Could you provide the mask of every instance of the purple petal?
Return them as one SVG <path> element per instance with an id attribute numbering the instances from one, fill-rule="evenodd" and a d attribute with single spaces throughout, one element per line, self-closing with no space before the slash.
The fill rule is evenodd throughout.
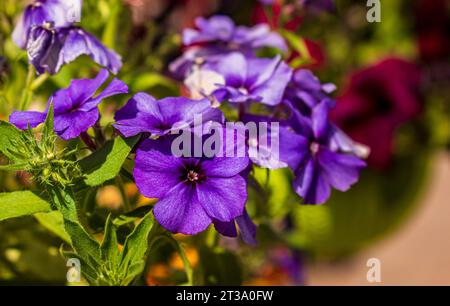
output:
<path id="1" fill-rule="evenodd" d="M 245 58 L 241 53 L 234 52 L 224 57 L 215 65 L 214 69 L 224 77 L 226 81 L 226 85 L 232 87 L 239 88 L 243 86 L 247 75 L 247 62 Z M 250 66 L 251 70 L 255 67 Z"/>
<path id="2" fill-rule="evenodd" d="M 29 34 L 29 38 L 27 42 L 27 53 L 29 62 L 36 68 L 38 74 L 41 74 L 47 71 L 51 74 L 56 73 L 60 68 L 58 63 L 62 46 L 62 41 L 57 33 L 54 33 L 51 29 L 47 29 L 39 26 L 33 26 Z"/>
<path id="3" fill-rule="evenodd" d="M 329 105 L 325 99 L 324 101 L 323 101 L 315 107 L 313 108 L 312 113 L 312 127 L 314 134 L 315 138 L 319 140 L 323 140 L 328 134 L 328 132 L 330 127 L 329 120 Z"/>
<path id="4" fill-rule="evenodd" d="M 280 160 L 288 164 L 290 168 L 294 170 L 298 168 L 305 160 L 309 155 L 309 147 L 310 143 L 308 139 L 301 135 L 299 135 L 284 127 L 280 127 L 280 133 L 279 150 Z"/>
<path id="5" fill-rule="evenodd" d="M 221 234 L 227 237 L 231 237 L 232 238 L 237 237 L 238 234 L 237 233 L 236 225 L 234 220 L 229 222 L 222 222 L 218 220 L 214 220 L 214 226 L 217 231 Z"/>
<path id="6" fill-rule="evenodd" d="M 72 100 L 78 103 L 82 103 L 90 99 L 109 77 L 109 72 L 105 69 L 101 69 L 95 79 L 84 79 L 72 80 L 68 88 L 70 96 Z"/>
<path id="7" fill-rule="evenodd" d="M 169 150 L 170 146 L 169 140 L 163 139 L 156 140 L 147 140 L 142 143 L 136 153 L 134 175 L 138 188 L 143 195 L 150 198 L 159 198 L 164 196 L 174 187 L 180 182 L 180 171 L 183 167 L 182 160 L 171 155 Z"/>
<path id="8" fill-rule="evenodd" d="M 239 175 L 229 178 L 208 177 L 203 183 L 197 185 L 197 194 L 200 203 L 210 217 L 223 222 L 228 222 L 241 215 L 242 215 L 247 197 L 247 185 L 245 180 L 240 176 Z"/>
<path id="9" fill-rule="evenodd" d="M 256 237 L 256 232 L 257 228 L 256 226 L 251 219 L 247 212 L 247 210 L 244 210 L 244 214 L 243 215 L 236 218 L 236 223 L 238 224 L 241 236 L 244 242 L 251 245 L 255 245 L 257 244 Z"/>
<path id="10" fill-rule="evenodd" d="M 245 46 L 246 45 L 251 48 L 256 49 L 264 47 L 272 47 L 277 48 L 283 51 L 287 51 L 287 46 L 284 39 L 277 33 L 270 31 L 270 27 L 266 24 L 260 24 L 250 28 L 241 26 L 236 29 L 235 35 L 233 40 L 237 43 Z"/>
<path id="11" fill-rule="evenodd" d="M 325 179 L 321 173 L 319 167 L 313 159 L 311 158 L 304 167 L 299 168 L 296 172 L 296 177 L 294 181 L 294 188 L 297 194 L 303 197 L 305 204 L 323 204 L 329 197 L 331 193 L 331 188 L 329 184 Z"/>
<path id="12" fill-rule="evenodd" d="M 203 231 L 212 223 L 212 219 L 208 216 L 200 204 L 198 200 L 194 189 L 187 186 L 183 183 L 179 183 L 167 192 L 167 194 L 158 201 L 153 210 L 156 220 L 166 229 L 174 233 L 180 233 L 189 235 L 193 235 Z"/>
<path id="13" fill-rule="evenodd" d="M 322 171 L 328 182 L 335 188 L 341 191 L 347 191 L 354 184 L 358 181 L 359 177 L 360 170 L 366 166 L 365 162 L 354 156 L 346 154 L 341 154 L 335 153 L 325 149 L 324 149 L 319 152 L 318 159 L 322 169 Z"/>
<path id="14" fill-rule="evenodd" d="M 64 140 L 69 140 L 78 137 L 81 133 L 85 132 L 96 123 L 99 117 L 99 112 L 97 108 L 96 108 L 88 112 L 75 111 L 61 114 L 57 115 L 54 120 L 56 133 Z"/>
<path id="15" fill-rule="evenodd" d="M 40 124 L 44 122 L 46 117 L 46 113 L 31 111 L 16 111 L 11 114 L 9 118 L 9 121 L 18 128 L 23 130 L 28 129 L 28 125 L 31 129 L 36 127 Z"/>
<path id="16" fill-rule="evenodd" d="M 226 16 L 217 15 L 207 19 L 200 17 L 196 19 L 196 25 L 199 30 L 194 30 L 190 29 L 183 32 L 183 45 L 190 45 L 195 43 L 210 42 L 219 40 L 222 41 L 229 41 L 232 37 L 235 27 L 234 23 L 230 18 Z"/>
<path id="17" fill-rule="evenodd" d="M 73 27 L 66 30 L 66 36 L 64 44 L 58 64 L 58 69 L 64 64 L 70 63 L 80 56 L 83 55 L 88 55 L 98 64 L 107 68 L 116 75 L 122 66 L 121 57 L 116 53 L 105 46 L 92 35 L 80 28 Z"/>
<path id="18" fill-rule="evenodd" d="M 105 89 L 94 98 L 83 103 L 78 109 L 82 111 L 88 111 L 96 107 L 106 98 L 120 94 L 124 94 L 128 93 L 128 87 L 124 82 L 116 78 L 112 80 L 112 81 Z"/>

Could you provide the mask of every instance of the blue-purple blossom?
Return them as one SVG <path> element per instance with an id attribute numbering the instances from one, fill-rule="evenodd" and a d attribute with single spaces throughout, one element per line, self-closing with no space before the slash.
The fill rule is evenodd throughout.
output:
<path id="1" fill-rule="evenodd" d="M 27 111 L 19 111 L 13 112 L 10 116 L 10 122 L 20 129 L 34 128 L 45 121 L 50 104 L 52 104 L 54 109 L 54 126 L 56 134 L 65 140 L 72 139 L 78 137 L 81 133 L 85 132 L 97 122 L 99 118 L 99 113 L 98 106 L 103 99 L 116 95 L 127 93 L 128 89 L 127 85 L 123 82 L 117 79 L 113 79 L 111 83 L 102 91 L 96 95 L 95 94 L 108 78 L 109 74 L 107 70 L 102 69 L 95 79 L 83 79 L 73 80 L 68 88 L 57 91 L 48 101 L 47 110 L 43 112 Z"/>
<path id="2" fill-rule="evenodd" d="M 160 136 L 169 134 L 174 131 L 178 131 L 183 126 L 193 126 L 194 123 L 201 124 L 212 121 L 222 123 L 224 119 L 223 114 L 219 109 L 211 107 L 211 103 L 208 99 L 198 100 L 193 100 L 182 97 L 170 97 L 159 100 L 145 93 L 139 93 L 129 100 L 125 106 L 116 113 L 115 117 L 116 123 L 114 126 L 124 135 L 128 137 L 147 132 L 155 136 Z M 202 120 L 195 123 L 196 117 Z"/>
<path id="3" fill-rule="evenodd" d="M 117 74 L 122 65 L 121 57 L 116 53 L 102 44 L 98 39 L 83 29 L 75 26 L 66 28 L 55 29 L 45 25 L 43 26 L 35 26 L 31 29 L 27 45 L 27 50 L 29 61 L 36 69 L 38 73 L 43 73 L 47 71 L 51 74 L 57 73 L 63 65 L 71 62 L 82 55 L 87 55 L 98 64 L 107 68 L 115 74 Z"/>
<path id="4" fill-rule="evenodd" d="M 144 141 L 137 150 L 133 175 L 140 191 L 144 196 L 159 199 L 154 208 L 154 214 L 157 221 L 165 228 L 173 233 L 196 234 L 204 230 L 214 222 L 230 222 L 243 215 L 247 196 L 247 183 L 241 173 L 247 169 L 249 161 L 247 157 L 215 157 L 209 158 L 175 157 L 172 153 L 171 146 L 175 136 L 167 136 L 153 140 L 149 139 Z M 224 136 L 228 133 L 224 132 Z"/>
<path id="5" fill-rule="evenodd" d="M 336 90 L 336 86 L 331 83 L 322 84 L 320 80 L 309 70 L 305 69 L 299 69 L 293 74 L 291 82 L 286 91 L 284 98 L 292 103 L 304 113 L 313 108 L 326 99 L 331 107 L 333 107 L 335 103 L 328 95 Z"/>
<path id="6" fill-rule="evenodd" d="M 240 52 L 244 54 L 248 57 L 254 57 L 257 49 L 268 47 L 277 48 L 284 51 L 288 50 L 284 40 L 279 34 L 272 32 L 267 24 L 260 24 L 252 27 L 236 26 L 232 19 L 226 16 L 216 15 L 207 19 L 200 17 L 196 19 L 196 25 L 197 29 L 186 29 L 183 33 L 183 45 L 189 47 L 182 56 L 173 62 L 170 66 L 170 71 L 178 76 L 184 77 L 189 73 L 190 69 L 195 62 L 205 62 L 214 63 L 223 56 L 231 52 Z"/>
<path id="7" fill-rule="evenodd" d="M 330 123 L 328 119 L 329 106 L 327 102 L 323 101 L 313 108 L 310 117 L 303 116 L 299 111 L 294 109 L 289 128 L 281 127 L 280 138 L 280 159 L 288 164 L 295 174 L 294 187 L 296 193 L 303 197 L 306 204 L 322 204 L 328 199 L 331 193 L 331 187 L 341 191 L 346 191 L 358 180 L 360 170 L 366 166 L 365 162 L 354 155 L 349 153 L 344 153 L 336 150 L 341 149 L 336 145 L 335 134 L 336 131 Z"/>
<path id="8" fill-rule="evenodd" d="M 260 58 L 247 58 L 240 53 L 233 52 L 223 58 L 213 65 L 208 65 L 208 69 L 214 70 L 223 76 L 225 80 L 225 84 L 217 84 L 217 89 L 213 94 L 219 98 L 219 101 L 226 100 L 233 103 L 256 102 L 260 102 L 264 104 L 273 106 L 281 103 L 286 87 L 290 80 L 292 75 L 292 69 L 278 56 L 272 59 Z"/>
<path id="9" fill-rule="evenodd" d="M 238 217 L 234 220 L 229 222 L 222 222 L 218 220 L 214 220 L 214 226 L 216 230 L 220 233 L 225 236 L 234 238 L 238 236 L 236 225 L 239 229 L 240 235 L 243 241 L 248 244 L 253 245 L 257 244 L 256 237 L 256 233 L 257 229 L 255 224 L 251 219 L 246 210 L 244 210 L 244 214 Z"/>
<path id="10" fill-rule="evenodd" d="M 27 45 L 28 37 L 33 26 L 42 26 L 47 23 L 52 25 L 55 28 L 69 27 L 75 22 L 77 17 L 81 16 L 81 0 L 36 0 L 26 7 L 17 24 L 12 34 L 13 40 L 20 48 L 25 49 Z"/>

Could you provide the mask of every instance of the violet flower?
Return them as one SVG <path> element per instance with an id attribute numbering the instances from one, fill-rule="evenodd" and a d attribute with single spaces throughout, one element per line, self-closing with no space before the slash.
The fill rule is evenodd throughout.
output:
<path id="1" fill-rule="evenodd" d="M 267 24 L 260 24 L 253 27 L 236 26 L 232 19 L 226 16 L 216 15 L 207 19 L 200 17 L 196 19 L 196 25 L 197 29 L 186 29 L 183 33 L 183 45 L 189 47 L 182 56 L 173 62 L 169 67 L 170 71 L 181 78 L 185 78 L 193 64 L 199 61 L 213 63 L 228 53 L 237 51 L 242 53 L 249 57 L 255 57 L 255 50 L 266 47 L 278 48 L 283 51 L 287 51 L 287 46 L 284 40 L 279 34 L 272 32 Z"/>
<path id="2" fill-rule="evenodd" d="M 31 4 L 26 7 L 23 14 L 21 15 L 12 35 L 13 40 L 20 48 L 25 49 L 27 45 L 29 34 L 33 26 L 41 26 L 49 22 L 55 28 L 70 27 L 81 15 L 81 0 L 34 0 Z"/>
<path id="3" fill-rule="evenodd" d="M 121 57 L 112 50 L 106 47 L 95 37 L 81 28 L 72 26 L 67 28 L 56 29 L 46 26 L 35 26 L 31 29 L 27 45 L 27 50 L 29 62 L 34 65 L 38 73 L 43 73 L 47 71 L 51 74 L 57 73 L 63 65 L 71 62 L 82 55 L 87 55 L 98 64 L 107 68 L 116 75 L 122 66 Z"/>
<path id="4" fill-rule="evenodd" d="M 244 209 L 247 198 L 247 183 L 241 174 L 247 168 L 249 161 L 247 157 L 215 157 L 209 158 L 175 157 L 170 150 L 174 136 L 168 136 L 153 140 L 145 140 L 137 150 L 133 175 L 141 194 L 147 197 L 160 199 L 154 207 L 154 214 L 157 221 L 165 228 L 173 233 L 196 234 L 204 230 L 215 221 L 230 222 L 244 214 Z"/>
<path id="5" fill-rule="evenodd" d="M 193 100 L 182 97 L 171 97 L 158 100 L 147 94 L 143 93 L 139 93 L 129 100 L 125 106 L 116 113 L 115 117 L 116 123 L 114 127 L 127 137 L 136 135 L 140 133 L 148 132 L 155 136 L 160 136 L 165 135 L 180 129 L 181 125 L 192 126 L 195 122 L 195 116 L 201 117 L 201 124 L 211 121 L 222 123 L 224 119 L 223 114 L 219 109 L 211 107 L 211 103 L 208 99 L 198 100 Z"/>
<path id="6" fill-rule="evenodd" d="M 248 59 L 244 57 L 241 53 L 234 52 L 224 57 L 214 65 L 209 65 L 207 69 L 214 70 L 223 76 L 225 80 L 225 84 L 217 84 L 218 89 L 213 94 L 221 101 L 226 100 L 233 103 L 258 102 L 273 106 L 279 104 L 282 100 L 285 89 L 292 76 L 292 69 L 278 56 L 272 59 L 264 59 L 260 58 Z"/>
<path id="7" fill-rule="evenodd" d="M 341 191 L 347 191 L 352 185 L 358 181 L 360 170 L 366 166 L 365 162 L 352 154 L 344 154 L 338 151 L 333 151 L 337 149 L 333 140 L 334 130 L 328 119 L 329 106 L 325 100 L 312 109 L 311 118 L 303 116 L 298 110 L 293 110 L 293 115 L 290 121 L 290 128 L 281 128 L 280 137 L 280 159 L 287 163 L 294 172 L 296 176 L 293 184 L 296 193 L 303 197 L 306 204 L 322 204 L 328 199 L 331 193 L 331 187 Z"/>
<path id="8" fill-rule="evenodd" d="M 85 132 L 96 123 L 99 118 L 99 113 L 98 106 L 103 99 L 116 95 L 127 93 L 128 89 L 127 85 L 118 79 L 114 79 L 103 91 L 96 95 L 95 94 L 102 85 L 108 79 L 109 75 L 108 70 L 102 69 L 95 79 L 85 79 L 73 80 L 68 88 L 59 90 L 49 99 L 46 112 L 24 111 L 17 111 L 12 113 L 9 118 L 10 122 L 20 129 L 33 128 L 44 122 L 47 114 L 50 103 L 52 103 L 54 110 L 54 119 L 55 131 L 62 139 L 67 140 L 78 137 L 81 133 Z"/>

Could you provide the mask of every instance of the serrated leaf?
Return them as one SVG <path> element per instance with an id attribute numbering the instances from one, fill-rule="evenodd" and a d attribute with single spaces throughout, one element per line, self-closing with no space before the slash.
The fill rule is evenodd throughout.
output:
<path id="1" fill-rule="evenodd" d="M 123 164 L 126 160 L 132 149 L 139 139 L 139 135 L 134 137 L 128 138 L 118 137 L 113 140 L 108 142 L 104 147 L 82 160 L 80 162 L 81 169 L 85 175 L 85 184 L 89 186 L 98 186 L 109 180 L 114 179 L 120 171 Z"/>
<path id="2" fill-rule="evenodd" d="M 117 236 L 116 232 L 116 228 L 113 223 L 111 215 L 109 215 L 106 223 L 104 237 L 101 247 L 101 256 L 102 260 L 111 265 L 114 270 L 117 267 L 120 253 L 119 252 Z"/>
<path id="3" fill-rule="evenodd" d="M 30 191 L 17 191 L 19 192 L 3 193 L 0 194 L 0 221 L 8 219 L 32 215 L 38 213 L 51 211 L 51 207 L 50 203 L 49 203 Z"/>
<path id="4" fill-rule="evenodd" d="M 30 169 L 30 168 L 28 163 L 18 163 L 18 164 L 0 165 L 0 171 L 26 171 Z"/>
<path id="5" fill-rule="evenodd" d="M 72 244 L 70 237 L 65 230 L 64 226 L 64 222 L 62 214 L 58 211 L 53 211 L 48 213 L 38 213 L 33 216 L 38 220 L 38 222 L 48 230 L 66 242 L 70 245 Z"/>
<path id="6" fill-rule="evenodd" d="M 53 141 L 52 136 L 53 138 L 54 132 L 54 112 L 53 103 L 51 102 L 49 107 L 45 122 L 43 127 L 42 134 L 42 141 L 44 141 L 48 140 Z"/>
<path id="7" fill-rule="evenodd" d="M 6 122 L 2 121 L 0 121 L 0 152 L 4 154 L 7 157 L 12 160 L 15 160 L 14 155 L 13 155 L 9 152 L 15 148 L 15 147 L 12 142 L 14 140 L 18 140 L 21 136 L 21 131 L 12 125 Z"/>

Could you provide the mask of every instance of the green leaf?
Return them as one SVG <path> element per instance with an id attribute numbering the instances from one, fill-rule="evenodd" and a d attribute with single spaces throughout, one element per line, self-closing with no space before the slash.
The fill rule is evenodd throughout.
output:
<path id="1" fill-rule="evenodd" d="M 150 72 L 136 76 L 131 84 L 132 91 L 145 91 L 157 87 L 167 88 L 171 92 L 177 93 L 178 89 L 177 84 L 172 80 L 158 73 Z"/>
<path id="2" fill-rule="evenodd" d="M 47 213 L 38 213 L 33 216 L 38 220 L 41 225 L 54 234 L 70 245 L 72 244 L 70 237 L 65 230 L 64 226 L 64 222 L 62 214 L 58 211 L 54 211 Z"/>
<path id="3" fill-rule="evenodd" d="M 13 155 L 9 152 L 14 149 L 13 140 L 18 140 L 21 136 L 21 131 L 12 125 L 6 122 L 2 121 L 0 121 L 0 152 L 10 159 L 13 160 L 15 159 Z"/>
<path id="4" fill-rule="evenodd" d="M 89 186 L 98 186 L 109 180 L 114 179 L 120 171 L 123 164 L 126 160 L 132 149 L 139 139 L 139 136 L 128 138 L 118 137 L 108 143 L 102 148 L 79 162 L 82 170 L 85 175 L 85 184 Z"/>
<path id="5" fill-rule="evenodd" d="M 50 141 L 54 141 L 53 137 L 54 135 L 54 111 L 53 104 L 51 101 L 48 111 L 44 125 L 42 132 L 42 140 L 44 141 L 48 140 Z"/>
<path id="6" fill-rule="evenodd" d="M 122 253 L 121 270 L 124 275 L 128 275 L 131 271 L 130 272 L 130 268 L 142 262 L 145 255 L 147 251 L 149 245 L 148 238 L 150 231 L 155 223 L 155 222 L 151 212 L 144 217 L 139 225 L 135 227 L 134 231 L 128 236 L 125 242 L 124 247 Z"/>
<path id="7" fill-rule="evenodd" d="M 312 58 L 305 41 L 302 37 L 297 35 L 296 33 L 286 30 L 280 30 L 280 33 L 292 47 L 292 48 L 300 54 L 300 57 L 295 62 L 290 64 L 295 68 L 297 68 L 302 65 L 310 63 L 312 60 Z"/>
<path id="8" fill-rule="evenodd" d="M 104 237 L 101 247 L 101 256 L 102 260 L 109 264 L 114 268 L 116 268 L 119 262 L 119 252 L 117 236 L 116 232 L 116 228 L 113 223 L 111 215 L 109 215 L 106 223 Z"/>
<path id="9" fill-rule="evenodd" d="M 27 163 L 18 163 L 18 164 L 0 165 L 0 171 L 22 171 L 20 170 L 26 171 L 30 169 L 29 164 Z"/>
<path id="10" fill-rule="evenodd" d="M 32 215 L 38 213 L 51 211 L 51 206 L 49 203 L 30 191 L 17 191 L 19 192 L 5 193 L 0 193 L 0 222 L 7 219 L 14 218 Z"/>

